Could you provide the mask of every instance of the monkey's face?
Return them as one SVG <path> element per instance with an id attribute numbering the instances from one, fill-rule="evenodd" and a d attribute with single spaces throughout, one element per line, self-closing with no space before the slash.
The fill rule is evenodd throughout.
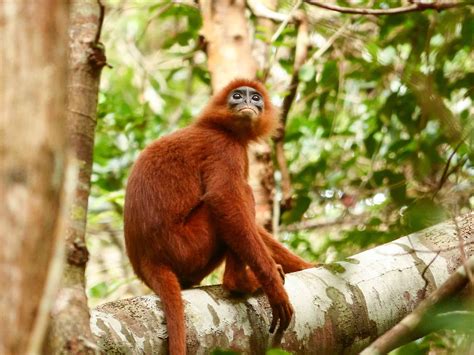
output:
<path id="1" fill-rule="evenodd" d="M 230 111 L 238 117 L 247 120 L 251 123 L 255 123 L 261 115 L 264 109 L 264 101 L 262 95 L 258 91 L 251 87 L 246 86 L 242 86 L 235 89 L 231 91 L 227 99 L 227 104 Z"/>

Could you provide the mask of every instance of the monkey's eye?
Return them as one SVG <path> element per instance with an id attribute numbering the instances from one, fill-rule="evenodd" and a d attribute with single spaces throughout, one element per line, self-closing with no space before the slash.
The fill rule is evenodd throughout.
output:
<path id="1" fill-rule="evenodd" d="M 257 102 L 260 101 L 260 96 L 256 95 L 253 95 L 252 98 L 252 100 L 257 101 Z"/>
<path id="2" fill-rule="evenodd" d="M 242 98 L 241 94 L 237 93 L 234 93 L 232 96 L 233 99 L 237 100 Z"/>

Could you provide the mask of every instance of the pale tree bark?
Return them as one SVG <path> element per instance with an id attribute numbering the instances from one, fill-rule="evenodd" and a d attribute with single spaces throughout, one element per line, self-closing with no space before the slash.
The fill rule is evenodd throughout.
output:
<path id="1" fill-rule="evenodd" d="M 285 286 L 295 310 L 295 316 L 282 339 L 275 339 L 268 332 L 272 314 L 264 294 L 243 298 L 231 298 L 218 286 L 202 287 L 184 291 L 189 354 L 207 354 L 216 347 L 235 350 L 247 354 L 260 354 L 271 345 L 278 345 L 295 354 L 310 354 L 355 353 L 367 346 L 414 309 L 419 303 L 447 280 L 464 261 L 460 248 L 462 238 L 467 259 L 474 255 L 474 213 L 469 213 L 452 221 L 448 221 L 356 255 L 343 261 L 287 275 Z M 165 354 L 167 346 L 166 326 L 159 298 L 155 296 L 144 296 L 109 303 L 99 307 L 92 312 L 92 330 L 98 338 L 102 350 L 110 353 Z"/>
<path id="2" fill-rule="evenodd" d="M 223 87 L 231 80 L 237 77 L 251 78 L 255 78 L 256 74 L 257 66 L 255 59 L 251 56 L 251 43 L 248 23 L 245 14 L 245 0 L 225 0 L 219 1 L 205 0 L 201 0 L 200 5 L 203 21 L 202 33 L 206 42 L 206 48 L 208 56 L 208 66 L 211 73 L 212 91 L 218 91 Z"/>
<path id="3" fill-rule="evenodd" d="M 218 91 L 230 81 L 236 78 L 244 78 L 255 79 L 257 70 L 257 64 L 252 52 L 252 46 L 248 23 L 245 14 L 245 0 L 224 0 L 220 1 L 206 0 L 201 0 L 200 5 L 203 21 L 202 35 L 205 39 L 208 58 L 208 66 L 211 74 L 212 88 L 214 92 Z M 249 155 L 250 171 L 249 181 L 253 189 L 256 203 L 257 222 L 271 229 L 272 196 L 273 186 L 273 171 L 271 159 L 271 150 L 267 142 L 251 146 Z"/>
<path id="4" fill-rule="evenodd" d="M 99 41 L 104 9 L 96 0 L 77 0 L 72 2 L 71 13 L 71 22 L 69 30 L 69 42 L 67 127 L 69 139 L 72 145 L 75 160 L 78 167 L 75 193 L 69 213 L 68 227 L 66 233 L 66 260 L 61 287 L 51 313 L 52 319 L 44 352 L 48 354 L 59 353 L 79 354 L 93 353 L 97 350 L 90 328 L 90 318 L 85 289 L 85 268 L 89 257 L 85 242 L 85 236 L 88 200 L 90 191 L 95 129 L 97 121 L 96 112 L 101 69 L 105 64 L 105 54 Z"/>
<path id="5" fill-rule="evenodd" d="M 397 324 L 374 342 L 361 353 L 363 355 L 372 355 L 385 354 L 407 343 L 420 337 L 420 332 L 422 333 L 419 328 L 422 324 L 428 312 L 433 311 L 434 306 L 439 306 L 442 302 L 451 300 L 463 290 L 467 286 L 470 279 L 468 275 L 474 273 L 474 256 L 463 262 L 461 267 L 456 270 L 445 282 L 418 305 L 415 310 L 404 318 Z M 471 279 L 471 287 L 474 287 L 474 280 Z"/>
<path id="6" fill-rule="evenodd" d="M 2 289 L 0 300 L 0 354 L 36 354 L 43 338 L 54 291 L 58 285 L 59 276 L 54 274 L 57 264 L 52 267 L 52 260 L 59 260 L 61 248 L 58 236 L 62 231 L 61 212 L 62 195 L 68 158 L 66 142 L 66 127 L 65 123 L 66 95 L 68 3 L 64 1 L 45 0 L 40 2 L 32 1 L 0 1 L 0 36 L 1 40 L 0 61 L 0 154 L 2 158 L 0 169 L 0 246 L 0 282 Z"/>

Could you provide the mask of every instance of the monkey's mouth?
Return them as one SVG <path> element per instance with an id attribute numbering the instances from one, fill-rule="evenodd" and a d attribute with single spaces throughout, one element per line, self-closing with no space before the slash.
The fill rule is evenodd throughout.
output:
<path id="1" fill-rule="evenodd" d="M 239 109 L 238 112 L 241 116 L 247 117 L 251 119 L 252 119 L 258 116 L 258 114 L 255 110 L 250 107 L 244 107 L 246 108 Z"/>

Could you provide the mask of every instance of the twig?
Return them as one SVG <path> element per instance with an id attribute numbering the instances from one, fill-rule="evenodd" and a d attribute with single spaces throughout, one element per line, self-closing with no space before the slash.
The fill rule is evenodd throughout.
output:
<path id="1" fill-rule="evenodd" d="M 423 280 L 425 281 L 425 284 L 422 291 L 422 298 L 425 298 L 427 289 L 428 289 L 429 284 L 429 280 L 426 277 L 426 273 L 435 260 L 436 260 L 440 253 L 440 251 L 437 251 L 437 252 L 430 262 L 426 266 L 423 271 L 421 275 Z"/>
<path id="2" fill-rule="evenodd" d="M 433 198 L 435 198 L 437 194 L 441 189 L 446 181 L 449 175 L 448 173 L 450 166 L 452 160 L 457 151 L 462 145 L 464 142 L 463 138 L 460 141 L 455 147 L 453 151 L 448 158 L 447 162 L 443 171 L 443 173 L 439 181 L 438 186 L 434 194 L 433 193 Z"/>
<path id="3" fill-rule="evenodd" d="M 135 41 L 137 43 L 138 43 L 142 40 L 146 33 L 151 23 L 157 18 L 161 16 L 164 12 L 168 10 L 173 6 L 174 2 L 169 2 L 163 6 L 150 17 L 148 17 L 146 22 L 142 29 L 140 34 L 137 34 Z"/>
<path id="4" fill-rule="evenodd" d="M 347 28 L 350 24 L 350 22 L 348 21 L 340 27 L 339 26 L 338 30 L 331 35 L 323 46 L 322 46 L 313 54 L 312 59 L 313 60 L 319 59 L 334 43 L 346 30 Z"/>
<path id="5" fill-rule="evenodd" d="M 99 45 L 100 41 L 101 33 L 104 19 L 105 13 L 105 7 L 101 2 L 101 0 L 97 0 L 97 2 L 99 6 L 99 17 L 98 21 L 97 30 L 94 40 L 93 44 L 96 46 Z"/>
<path id="6" fill-rule="evenodd" d="M 306 3 L 325 9 L 342 13 L 352 14 L 369 15 L 381 16 L 382 15 L 390 15 L 407 13 L 411 12 L 424 11 L 430 9 L 440 12 L 440 11 L 456 7 L 471 5 L 467 2 L 439 2 L 435 1 L 430 3 L 419 2 L 412 1 L 411 5 L 393 8 L 385 9 L 352 8 L 348 7 L 344 7 L 315 0 L 304 0 Z"/>
<path id="7" fill-rule="evenodd" d="M 474 257 L 470 257 L 466 264 L 457 269 L 440 287 L 419 304 L 414 311 L 404 318 L 392 328 L 380 337 L 361 353 L 363 355 L 384 354 L 404 344 L 413 338 L 415 331 L 420 324 L 423 318 L 432 307 L 444 300 L 449 298 L 457 293 L 465 287 L 468 281 L 467 274 L 468 270 L 474 272 Z"/>
<path id="8" fill-rule="evenodd" d="M 285 17 L 281 24 L 272 37 L 271 40 L 272 43 L 276 41 L 287 25 L 295 18 L 295 14 L 296 12 L 302 4 L 303 0 L 298 0 L 290 11 Z"/>
<path id="9" fill-rule="evenodd" d="M 460 160 L 456 165 L 451 168 L 447 175 L 448 177 L 452 175 L 453 174 L 469 160 L 469 157 L 465 156 L 467 157 L 460 159 Z"/>
<path id="10" fill-rule="evenodd" d="M 265 18 L 271 20 L 275 22 L 282 22 L 286 21 L 288 16 L 272 10 L 267 7 L 261 2 L 258 0 L 247 0 L 247 4 L 251 11 L 256 17 Z M 291 18 L 287 21 L 292 22 Z"/>
<path id="11" fill-rule="evenodd" d="M 471 135 L 474 128 L 471 127 L 463 138 L 462 137 L 456 146 L 455 146 L 453 151 L 448 158 L 444 169 L 436 190 L 433 195 L 432 199 L 434 199 L 445 183 L 450 175 L 451 175 L 455 172 L 464 164 L 467 159 L 462 159 L 451 169 L 449 169 L 452 160 L 454 156 L 457 152 L 460 147 L 465 143 L 466 139 Z"/>
<path id="12" fill-rule="evenodd" d="M 100 71 L 104 66 L 112 68 L 112 66 L 108 64 L 105 53 L 105 49 L 104 45 L 100 41 L 101 34 L 105 13 L 105 6 L 101 2 L 101 0 L 96 0 L 99 7 L 99 16 L 97 26 L 97 30 L 93 41 L 91 44 L 91 51 L 88 57 L 90 63 L 91 63 L 92 67 Z"/>

